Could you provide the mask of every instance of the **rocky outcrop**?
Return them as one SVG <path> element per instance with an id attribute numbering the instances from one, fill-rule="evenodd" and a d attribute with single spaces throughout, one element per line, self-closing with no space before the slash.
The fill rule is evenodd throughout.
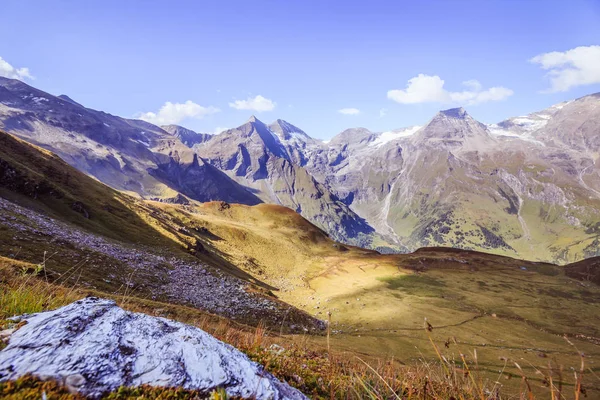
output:
<path id="1" fill-rule="evenodd" d="M 192 130 L 176 125 L 165 125 L 160 127 L 166 132 L 179 139 L 183 143 L 190 148 L 197 144 L 205 142 L 211 139 L 213 137 L 210 134 L 198 133 Z"/>
<path id="2" fill-rule="evenodd" d="M 220 341 L 198 328 L 169 320 L 123 310 L 112 301 L 90 297 L 53 311 L 20 317 L 22 327 L 10 335 L 8 346 L 0 354 L 0 381 L 12 380 L 28 374 L 44 379 L 56 379 L 72 390 L 95 399 L 122 386 L 129 387 L 143 385 L 166 387 L 179 387 L 207 392 L 223 387 L 229 396 L 258 399 L 307 399 L 302 393 L 277 379 L 235 348 Z"/>

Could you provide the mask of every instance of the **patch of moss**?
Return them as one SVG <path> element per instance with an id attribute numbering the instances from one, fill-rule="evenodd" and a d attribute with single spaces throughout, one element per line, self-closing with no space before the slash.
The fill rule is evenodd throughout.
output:
<path id="1" fill-rule="evenodd" d="M 64 387 L 60 385 L 55 381 L 42 381 L 30 376 L 26 376 L 13 381 L 0 382 L 0 398 L 7 400 L 36 400 L 42 398 L 44 393 L 47 400 L 85 400 L 84 396 L 72 394 Z"/>
<path id="2" fill-rule="evenodd" d="M 7 400 L 36 400 L 43 398 L 50 400 L 83 400 L 87 398 L 79 394 L 69 392 L 67 388 L 52 380 L 44 381 L 31 376 L 25 376 L 16 380 L 4 382 L 0 382 L 0 398 Z M 166 388 L 146 386 L 131 388 L 122 387 L 115 391 L 107 394 L 101 398 L 105 400 L 124 400 L 128 399 L 145 400 L 187 400 L 198 399 L 225 400 L 225 399 L 232 400 L 238 399 L 238 397 L 230 397 L 222 390 L 218 390 L 208 393 L 195 390 L 187 390 L 180 388 Z"/>

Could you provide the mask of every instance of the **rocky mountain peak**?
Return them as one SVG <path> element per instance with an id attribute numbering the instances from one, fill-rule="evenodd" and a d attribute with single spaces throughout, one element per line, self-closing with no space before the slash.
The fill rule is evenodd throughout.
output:
<path id="1" fill-rule="evenodd" d="M 417 142 L 428 141 L 432 140 L 446 142 L 447 144 L 458 145 L 462 143 L 471 142 L 493 140 L 486 126 L 472 118 L 464 108 L 460 107 L 441 111 L 422 129 L 416 133 L 414 137 Z"/>
<path id="2" fill-rule="evenodd" d="M 349 144 L 355 144 L 370 140 L 375 137 L 374 133 L 367 129 L 362 127 L 354 128 L 347 129 L 335 136 L 329 141 L 329 145 L 331 146 Z"/>
<path id="3" fill-rule="evenodd" d="M 258 119 L 253 115 L 244 124 L 214 136 L 204 147 L 203 154 L 206 154 L 210 158 L 218 156 L 222 158 L 230 157 L 238 152 L 241 146 L 243 154 L 239 157 L 261 158 L 268 153 L 288 160 L 288 156 L 280 140 L 275 133 L 270 130 L 268 126 Z"/>
<path id="4" fill-rule="evenodd" d="M 460 119 L 464 119 L 468 117 L 469 116 L 467 112 L 463 107 L 458 107 L 460 108 L 454 108 L 440 111 L 438 114 L 439 115 L 452 118 Z"/>
<path id="5" fill-rule="evenodd" d="M 288 140 L 294 137 L 299 137 L 305 139 L 311 139 L 303 130 L 292 124 L 282 119 L 278 119 L 267 127 L 274 133 L 282 140 Z"/>
<path id="6" fill-rule="evenodd" d="M 172 124 L 168 125 L 162 125 L 160 126 L 163 130 L 172 135 L 174 135 L 178 133 L 179 132 L 184 131 L 195 132 L 193 131 L 178 125 Z"/>
<path id="7" fill-rule="evenodd" d="M 247 123 L 261 123 L 262 125 L 262 121 L 261 121 L 254 115 L 253 115 L 248 119 Z"/>
<path id="8" fill-rule="evenodd" d="M 253 133 L 257 133 L 262 136 L 267 132 L 272 135 L 268 128 L 266 124 L 257 118 L 253 114 L 247 121 L 236 129 L 244 132 L 250 135 Z"/>
<path id="9" fill-rule="evenodd" d="M 58 96 L 59 99 L 66 101 L 74 105 L 78 106 L 83 107 L 81 104 L 75 101 L 68 96 L 63 94 Z"/>
<path id="10" fill-rule="evenodd" d="M 245 123 L 237 128 L 235 129 L 243 132 L 248 135 L 252 135 L 254 133 L 258 134 L 264 141 L 267 136 L 275 137 L 269 128 L 263 121 L 259 120 L 256 116 L 252 115 Z"/>
<path id="11" fill-rule="evenodd" d="M 177 138 L 181 140 L 185 145 L 192 148 L 194 144 L 206 142 L 212 138 L 212 135 L 208 134 L 200 133 L 194 131 L 178 125 L 170 124 L 172 125 L 165 125 L 161 127 L 164 131 Z"/>

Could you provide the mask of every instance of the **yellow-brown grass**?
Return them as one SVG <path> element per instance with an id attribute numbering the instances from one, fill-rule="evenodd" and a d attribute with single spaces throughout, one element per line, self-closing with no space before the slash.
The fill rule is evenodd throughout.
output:
<path id="1" fill-rule="evenodd" d="M 36 312 L 61 306 L 87 295 L 96 295 L 113 298 L 122 306 L 130 310 L 163 315 L 197 326 L 218 338 L 238 348 L 263 365 L 278 378 L 283 379 L 315 399 L 482 399 L 499 399 L 501 394 L 498 383 L 483 377 L 479 370 L 477 353 L 467 348 L 461 349 L 458 360 L 449 352 L 445 352 L 429 331 L 433 329 L 428 323 L 424 329 L 437 356 L 437 361 L 422 360 L 409 367 L 392 358 L 386 359 L 352 352 L 335 350 L 335 336 L 330 338 L 331 346 L 323 346 L 314 343 L 309 336 L 286 336 L 267 330 L 260 324 L 254 328 L 238 324 L 226 319 L 207 314 L 185 307 L 153 302 L 143 299 L 113 295 L 75 288 L 68 288 L 55 283 L 48 283 L 35 265 L 2 258 L 0 262 L 0 279 L 3 285 L 0 299 L 2 319 L 21 313 Z M 17 399 L 34 398 L 44 392 L 52 398 L 77 399 L 56 384 L 41 382 L 33 378 L 24 378 L 16 382 L 0 384 L 0 393 L 4 398 Z M 582 375 L 587 373 L 583 362 L 566 390 L 562 383 L 569 378 L 557 374 L 556 367 L 537 369 L 550 388 L 550 399 L 577 398 L 587 390 L 582 385 Z M 192 398 L 198 393 L 178 389 L 124 388 L 106 397 L 112 399 L 155 399 L 164 398 L 175 399 Z M 521 382 L 520 397 L 535 398 L 525 372 Z M 505 378 L 504 371 L 499 371 L 498 380 Z M 445 346 L 460 346 L 449 340 Z M 217 398 L 223 394 L 214 393 L 212 398 Z M 516 361 L 505 359 L 505 365 Z"/>

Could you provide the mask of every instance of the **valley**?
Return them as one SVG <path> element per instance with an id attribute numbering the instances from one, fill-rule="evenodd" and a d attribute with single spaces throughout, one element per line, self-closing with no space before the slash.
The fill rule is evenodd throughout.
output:
<path id="1" fill-rule="evenodd" d="M 599 150 L 595 132 L 599 124 L 600 95 L 596 94 L 556 105 L 545 110 L 488 125 L 475 120 L 462 108 L 441 111 L 425 125 L 384 132 L 372 132 L 364 128 L 349 128 L 326 143 L 313 138 L 296 126 L 280 119 L 268 125 L 253 116 L 243 125 L 214 135 L 203 134 L 175 125 L 160 127 L 138 120 L 121 118 L 87 108 L 65 96 L 54 96 L 15 80 L 0 78 L 0 126 L 10 133 L 54 152 L 71 165 L 115 188 L 142 199 L 184 203 L 189 200 L 220 201 L 250 205 L 262 203 L 283 205 L 299 213 L 339 242 L 387 253 L 405 253 L 429 246 L 442 246 L 489 252 L 524 259 L 562 264 L 600 255 L 597 249 L 600 200 L 600 176 L 596 161 Z"/>
<path id="2" fill-rule="evenodd" d="M 82 1 L 0 0 L 0 319 L 0 400 L 600 400 L 600 0 L 516 2 L 498 0 L 368 1 Z"/>
<path id="3" fill-rule="evenodd" d="M 288 229 L 278 232 L 273 229 L 278 223 L 261 225 L 272 218 L 273 210 L 267 217 L 261 209 L 232 211 L 225 216 L 214 206 L 205 205 L 192 215 L 208 222 L 209 229 L 225 240 L 216 244 L 232 255 L 239 251 L 238 263 L 280 289 L 276 293 L 279 298 L 302 309 L 318 318 L 331 320 L 333 334 L 329 342 L 337 350 L 368 357 L 391 358 L 405 365 L 413 365 L 424 359 L 435 360 L 437 356 L 430 342 L 430 337 L 451 359 L 460 359 L 460 354 L 468 354 L 468 362 L 477 363 L 479 370 L 491 382 L 497 381 L 507 392 L 520 389 L 520 372 L 514 363 L 518 363 L 532 380 L 538 394 L 545 392 L 536 370 L 559 364 L 576 367 L 580 361 L 579 352 L 586 353 L 586 364 L 596 372 L 600 320 L 597 312 L 600 293 L 599 287 L 590 281 L 582 281 L 568 277 L 563 267 L 544 263 L 535 263 L 482 253 L 438 248 L 423 249 L 408 255 L 379 255 L 363 250 L 349 247 L 341 248 L 327 240 L 314 241 Z M 326 346 L 326 338 L 313 337 L 309 340 L 316 345 Z M 424 328 L 424 320 L 434 327 L 430 335 Z M 577 350 L 564 339 L 564 334 L 576 345 Z M 229 231 L 232 224 L 235 228 L 235 233 Z M 282 226 L 294 226 L 289 222 Z"/>
<path id="4" fill-rule="evenodd" d="M 52 154 L 2 133 L 0 156 L 1 219 L 3 279 L 10 283 L 21 274 L 75 288 L 72 296 L 101 293 L 150 312 L 186 320 L 196 314 L 238 322 L 237 329 L 250 330 L 260 322 L 273 333 L 275 342 L 287 347 L 296 342 L 309 349 L 327 348 L 345 359 L 392 360 L 401 368 L 438 364 L 438 351 L 461 367 L 464 358 L 485 386 L 509 394 L 523 390 L 522 373 L 538 396 L 548 393 L 543 376 L 562 379 L 566 388 L 572 388 L 573 382 L 557 368 L 578 368 L 581 353 L 585 353 L 585 366 L 593 371 L 583 376 L 589 394 L 598 390 L 592 374 L 597 372 L 600 287 L 593 279 L 594 264 L 560 266 L 459 249 L 425 248 L 409 254 L 383 254 L 333 241 L 325 232 L 285 206 L 263 204 L 248 206 L 220 201 L 201 203 L 189 199 L 185 205 L 143 200 L 115 191 L 74 169 Z M 35 277 L 37 265 L 43 265 L 43 275 Z M 190 311 L 171 311 L 176 307 L 187 307 Z M 329 334 L 325 331 L 327 319 L 331 321 Z"/>

